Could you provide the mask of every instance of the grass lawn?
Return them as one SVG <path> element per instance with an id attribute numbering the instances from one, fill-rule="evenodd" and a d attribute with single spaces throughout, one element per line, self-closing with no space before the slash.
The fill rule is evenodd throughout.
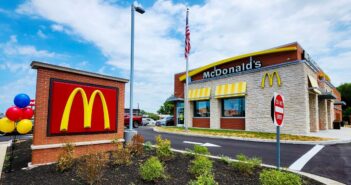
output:
<path id="1" fill-rule="evenodd" d="M 188 133 L 207 135 L 216 136 L 228 136 L 246 138 L 267 139 L 275 139 L 277 134 L 273 133 L 258 132 L 244 131 L 235 130 L 217 129 L 213 129 L 193 128 L 189 128 Z M 283 140 L 304 141 L 322 141 L 333 140 L 330 138 L 325 138 L 309 136 L 294 135 L 288 134 L 281 134 L 280 139 Z M 182 127 L 157 127 L 157 130 L 161 131 L 165 131 L 179 133 L 186 133 L 184 128 Z"/>

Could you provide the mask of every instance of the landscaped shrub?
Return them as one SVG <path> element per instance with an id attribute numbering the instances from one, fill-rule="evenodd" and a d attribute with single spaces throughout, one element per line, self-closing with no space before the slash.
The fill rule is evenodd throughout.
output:
<path id="1" fill-rule="evenodd" d="M 211 174 L 203 174 L 199 176 L 198 176 L 196 180 L 193 180 L 189 182 L 189 185 L 218 185 L 218 184 L 214 179 L 213 175 Z"/>
<path id="2" fill-rule="evenodd" d="M 106 165 L 108 161 L 108 157 L 106 153 L 98 153 L 94 154 L 91 154 L 84 156 L 81 157 L 78 162 L 77 171 L 77 175 L 83 180 L 87 183 L 91 185 L 100 181 L 102 177 L 104 172 L 104 168 Z"/>
<path id="3" fill-rule="evenodd" d="M 230 158 L 227 156 L 221 155 L 220 160 L 221 161 L 226 164 L 230 164 L 232 162 Z"/>
<path id="4" fill-rule="evenodd" d="M 131 162 L 131 153 L 128 147 L 124 148 L 122 144 L 123 143 L 118 143 L 120 144 L 117 144 L 117 150 L 112 151 L 112 163 L 116 165 L 129 165 Z"/>
<path id="5" fill-rule="evenodd" d="M 56 166 L 58 171 L 61 172 L 67 171 L 69 169 L 73 166 L 74 162 L 74 158 L 73 154 L 74 150 L 74 145 L 68 143 L 63 147 L 63 151 L 59 156 L 58 161 Z"/>
<path id="6" fill-rule="evenodd" d="M 165 177 L 165 173 L 163 164 L 159 161 L 157 157 L 150 157 L 144 164 L 140 165 L 139 171 L 141 176 L 143 180 L 150 181 L 154 181 Z"/>
<path id="7" fill-rule="evenodd" d="M 159 134 L 156 138 L 156 143 L 157 147 L 156 150 L 156 154 L 159 159 L 163 161 L 167 160 L 171 158 L 173 154 L 171 150 L 171 141 L 167 139 L 162 139 L 162 138 Z"/>
<path id="8" fill-rule="evenodd" d="M 132 153 L 136 155 L 142 155 L 144 151 L 144 145 L 143 147 L 144 142 L 144 138 L 141 134 L 137 134 L 132 137 L 131 144 L 129 146 Z"/>
<path id="9" fill-rule="evenodd" d="M 264 170 L 260 173 L 260 177 L 259 178 L 262 185 L 302 185 L 302 181 L 301 177 L 295 174 L 291 173 L 274 170 Z"/>
<path id="10" fill-rule="evenodd" d="M 207 147 L 199 145 L 194 145 L 194 151 L 195 155 L 199 154 L 203 155 L 207 155 L 210 154 Z"/>
<path id="11" fill-rule="evenodd" d="M 236 156 L 236 159 L 240 161 L 238 162 L 231 162 L 230 164 L 233 168 L 237 169 L 241 172 L 249 175 L 252 174 L 254 169 L 258 167 L 259 167 L 262 162 L 261 159 L 255 157 L 253 158 L 249 158 L 242 154 L 240 154 Z"/>
<path id="12" fill-rule="evenodd" d="M 194 160 L 192 160 L 190 165 L 189 168 L 189 172 L 194 175 L 197 176 L 201 175 L 202 174 L 208 174 L 212 172 L 212 166 L 213 166 L 212 162 L 208 157 L 202 156 L 196 156 Z"/>
<path id="13" fill-rule="evenodd" d="M 144 145 L 144 150 L 148 151 L 152 150 L 152 143 L 150 141 L 146 141 Z"/>

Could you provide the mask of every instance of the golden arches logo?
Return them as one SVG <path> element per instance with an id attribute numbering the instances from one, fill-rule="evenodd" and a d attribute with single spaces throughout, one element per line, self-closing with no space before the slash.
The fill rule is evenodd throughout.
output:
<path id="1" fill-rule="evenodd" d="M 278 86 L 280 87 L 281 85 L 281 80 L 279 75 L 277 71 L 272 72 L 274 73 L 270 73 L 268 72 L 263 75 L 261 83 L 261 87 L 263 88 L 265 87 L 265 83 L 267 76 L 269 80 L 269 86 L 272 87 L 273 85 L 274 77 L 276 77 Z"/>
<path id="2" fill-rule="evenodd" d="M 83 101 L 84 115 L 84 128 L 91 128 L 91 123 L 93 107 L 96 95 L 99 95 L 100 98 L 102 103 L 104 118 L 104 126 L 105 130 L 110 128 L 110 123 L 108 109 L 105 98 L 103 94 L 100 90 L 95 90 L 90 97 L 89 101 L 88 102 L 87 96 L 83 88 L 78 87 L 73 90 L 70 95 L 66 103 L 61 121 L 60 130 L 61 131 L 67 131 L 68 127 L 69 120 L 71 108 L 75 97 L 79 92 L 82 97 Z"/>

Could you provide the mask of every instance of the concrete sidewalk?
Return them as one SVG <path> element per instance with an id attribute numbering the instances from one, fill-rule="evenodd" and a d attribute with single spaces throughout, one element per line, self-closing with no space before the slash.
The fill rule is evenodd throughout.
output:
<path id="1" fill-rule="evenodd" d="M 321 130 L 317 132 L 312 132 L 308 134 L 305 135 L 307 136 L 311 136 L 327 138 L 335 138 L 337 140 L 342 141 L 346 141 L 351 140 L 351 128 L 341 127 L 340 130 L 338 129 L 325 130 Z"/>
<path id="2" fill-rule="evenodd" d="M 0 179 L 1 177 L 2 171 L 5 160 L 5 159 L 7 148 L 10 144 L 9 142 L 0 142 Z"/>

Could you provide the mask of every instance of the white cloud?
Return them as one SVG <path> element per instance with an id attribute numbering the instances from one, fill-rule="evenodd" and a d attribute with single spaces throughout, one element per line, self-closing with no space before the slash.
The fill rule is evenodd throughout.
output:
<path id="1" fill-rule="evenodd" d="M 64 27 L 61 25 L 57 24 L 53 24 L 52 26 L 51 24 L 51 29 L 54 31 L 59 31 L 60 32 L 64 30 Z"/>
<path id="2" fill-rule="evenodd" d="M 35 46 L 29 45 L 20 45 L 17 43 L 17 39 L 15 35 L 13 35 L 9 38 L 11 39 L 7 42 L 2 44 L 0 42 L 0 47 L 6 55 L 11 55 L 16 56 L 20 55 L 25 56 L 30 56 L 34 58 L 45 57 L 53 57 L 57 56 L 57 54 L 53 52 L 50 52 L 46 50 L 39 50 L 34 47 Z"/>
<path id="3" fill-rule="evenodd" d="M 38 29 L 37 34 L 40 38 L 45 39 L 47 38 L 47 35 L 42 32 L 42 30 L 39 30 Z"/>
<path id="4" fill-rule="evenodd" d="M 351 2 L 346 0 L 332 1 L 269 1 L 259 2 L 255 1 L 225 0 L 220 1 L 208 0 L 202 5 L 197 5 L 190 7 L 190 22 L 192 53 L 190 57 L 190 64 L 191 68 L 197 67 L 218 60 L 239 54 L 268 48 L 292 42 L 297 41 L 314 57 L 338 84 L 344 74 L 342 71 L 335 72 L 331 65 L 324 65 L 331 60 L 341 60 L 345 57 L 342 53 L 335 56 L 335 48 L 349 46 L 348 42 L 344 41 L 351 33 Z M 142 108 L 147 110 L 156 111 L 158 107 L 173 91 L 173 74 L 184 70 L 185 64 L 183 56 L 184 30 L 186 5 L 164 0 L 159 0 L 151 7 L 147 8 L 145 15 L 135 14 L 135 65 L 136 74 L 135 93 L 135 102 L 139 102 Z M 71 34 L 96 45 L 109 60 L 105 64 L 115 66 L 121 70 L 120 74 L 128 77 L 130 50 L 130 8 L 118 6 L 110 1 L 94 0 L 87 1 L 83 0 L 70 1 L 66 0 L 57 1 L 37 0 L 32 0 L 20 5 L 16 12 L 37 17 L 45 18 L 54 22 L 51 28 L 56 31 L 71 30 Z M 344 63 L 343 69 L 351 71 L 351 65 Z M 106 72 L 108 68 L 102 65 L 101 72 Z"/>

